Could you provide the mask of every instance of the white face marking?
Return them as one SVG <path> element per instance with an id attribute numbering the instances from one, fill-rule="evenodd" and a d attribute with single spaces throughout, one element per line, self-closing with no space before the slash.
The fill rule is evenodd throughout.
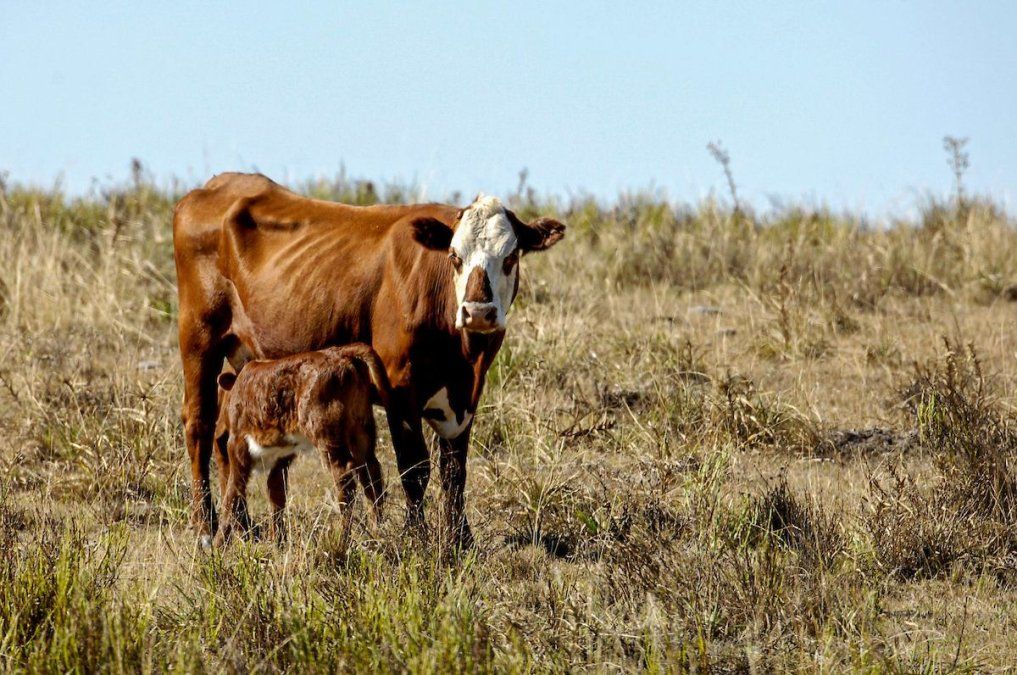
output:
<path id="1" fill-rule="evenodd" d="M 267 471 L 272 469 L 279 460 L 314 451 L 314 447 L 306 437 L 296 434 L 283 436 L 283 445 L 275 446 L 266 446 L 259 444 L 251 434 L 246 436 L 249 455 L 254 461 L 252 466 L 256 470 Z"/>
<path id="2" fill-rule="evenodd" d="M 480 196 L 473 204 L 464 210 L 451 241 L 451 248 L 463 262 L 461 270 L 455 273 L 455 288 L 457 300 L 456 327 L 463 328 L 463 316 L 462 309 L 465 304 L 471 309 L 479 309 L 478 303 L 464 303 L 470 273 L 476 268 L 484 270 L 490 283 L 492 292 L 492 304 L 496 310 L 495 324 L 497 329 L 505 329 L 507 312 L 512 302 L 516 276 L 518 275 L 518 262 L 507 275 L 504 270 L 505 259 L 517 248 L 517 238 L 503 206 L 497 198 Z"/>
<path id="3" fill-rule="evenodd" d="M 445 439 L 454 439 L 463 433 L 472 418 L 472 413 L 464 413 L 461 420 L 452 408 L 449 401 L 447 388 L 442 388 L 428 400 L 424 407 L 425 411 L 441 412 L 442 419 L 433 419 L 429 417 L 424 417 L 438 435 Z"/>

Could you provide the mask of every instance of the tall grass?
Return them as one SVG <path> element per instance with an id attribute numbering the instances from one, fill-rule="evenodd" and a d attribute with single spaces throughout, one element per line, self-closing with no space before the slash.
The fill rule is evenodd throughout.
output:
<path id="1" fill-rule="evenodd" d="M 132 181 L 80 198 L 5 183 L 0 191 L 0 426 L 0 667 L 9 671 L 344 671 L 720 670 L 899 670 L 993 669 L 1014 662 L 1015 536 L 1012 322 L 1009 287 L 1017 280 L 1017 231 L 1009 215 L 982 199 L 928 200 L 917 220 L 876 228 L 857 216 L 792 207 L 761 214 L 715 201 L 676 205 L 654 194 L 624 194 L 615 203 L 542 197 L 522 179 L 511 205 L 524 216 L 551 213 L 569 223 L 568 239 L 546 255 L 528 257 L 506 344 L 492 370 L 474 434 L 468 493 L 478 550 L 452 559 L 436 539 L 406 537 L 394 513 L 375 531 L 359 524 L 351 543 L 342 538 L 328 482 L 313 461 L 297 465 L 293 476 L 291 542 L 282 550 L 254 540 L 210 556 L 197 551 L 187 525 L 187 474 L 179 425 L 180 387 L 170 217 L 178 192 L 157 189 L 138 166 Z M 297 186 L 306 194 L 361 204 L 416 198 L 417 188 L 371 184 L 341 176 Z M 913 440 L 848 449 L 843 439 L 857 437 Z M 391 486 L 398 486 L 389 440 L 379 448 Z M 267 505 L 255 494 L 251 509 L 262 518 Z"/>

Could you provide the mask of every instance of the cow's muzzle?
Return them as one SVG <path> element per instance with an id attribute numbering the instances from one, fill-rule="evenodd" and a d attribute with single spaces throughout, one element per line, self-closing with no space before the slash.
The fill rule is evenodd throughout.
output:
<path id="1" fill-rule="evenodd" d="M 470 331 L 483 333 L 501 330 L 505 327 L 499 322 L 498 309 L 494 303 L 464 302 L 460 307 L 457 319 L 457 327 Z"/>

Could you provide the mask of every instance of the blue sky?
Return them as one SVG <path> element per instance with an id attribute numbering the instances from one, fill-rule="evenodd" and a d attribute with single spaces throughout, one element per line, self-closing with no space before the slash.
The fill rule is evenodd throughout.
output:
<path id="1" fill-rule="evenodd" d="M 771 198 L 798 199 L 881 214 L 909 209 L 928 191 L 945 194 L 952 184 L 941 141 L 945 134 L 970 137 L 969 187 L 1015 204 L 1017 191 L 1017 2 L 558 3 L 554 2 L 468 3 L 74 3 L 3 1 L 0 19 L 0 167 L 15 181 L 50 185 L 59 174 L 70 191 L 86 191 L 94 179 L 124 179 L 131 157 L 139 157 L 161 181 L 175 176 L 194 184 L 221 170 L 257 169 L 285 182 L 337 172 L 342 164 L 353 176 L 417 182 L 429 198 L 440 199 L 452 191 L 505 193 L 514 189 L 519 170 L 525 166 L 536 189 L 565 195 L 587 192 L 610 199 L 623 190 L 658 188 L 674 199 L 695 200 L 724 188 L 723 175 L 704 147 L 718 138 L 730 152 L 738 187 L 754 204 L 765 207 Z"/>

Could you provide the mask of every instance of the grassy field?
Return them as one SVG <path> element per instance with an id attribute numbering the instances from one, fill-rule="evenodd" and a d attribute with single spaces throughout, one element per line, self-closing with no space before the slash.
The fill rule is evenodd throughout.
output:
<path id="1" fill-rule="evenodd" d="M 176 195 L 156 189 L 140 175 L 84 201 L 7 184 L 0 193 L 0 670 L 367 671 L 700 671 L 1000 671 L 1017 662 L 1017 430 L 1015 426 L 1017 223 L 990 203 L 928 200 L 916 221 L 875 228 L 849 215 L 791 208 L 759 216 L 711 202 L 679 207 L 653 195 L 623 195 L 612 205 L 538 197 L 524 188 L 510 200 L 522 215 L 555 214 L 570 225 L 565 241 L 547 254 L 528 257 L 505 346 L 491 372 L 471 451 L 466 499 L 479 546 L 465 557 L 450 556 L 440 541 L 405 538 L 391 442 L 383 435 L 378 449 L 393 498 L 380 530 L 368 529 L 363 508 L 351 543 L 343 544 L 329 478 L 316 460 L 304 460 L 291 475 L 291 542 L 281 550 L 263 542 L 241 542 L 222 553 L 202 554 L 187 526 L 189 480 L 179 418 L 181 395 L 170 218 Z M 361 203 L 408 200 L 412 191 L 337 179 L 297 186 L 316 196 Z M 267 508 L 260 480 L 252 491 L 252 511 L 263 521 Z M 435 523 L 438 484 L 431 482 L 427 517 Z"/>

